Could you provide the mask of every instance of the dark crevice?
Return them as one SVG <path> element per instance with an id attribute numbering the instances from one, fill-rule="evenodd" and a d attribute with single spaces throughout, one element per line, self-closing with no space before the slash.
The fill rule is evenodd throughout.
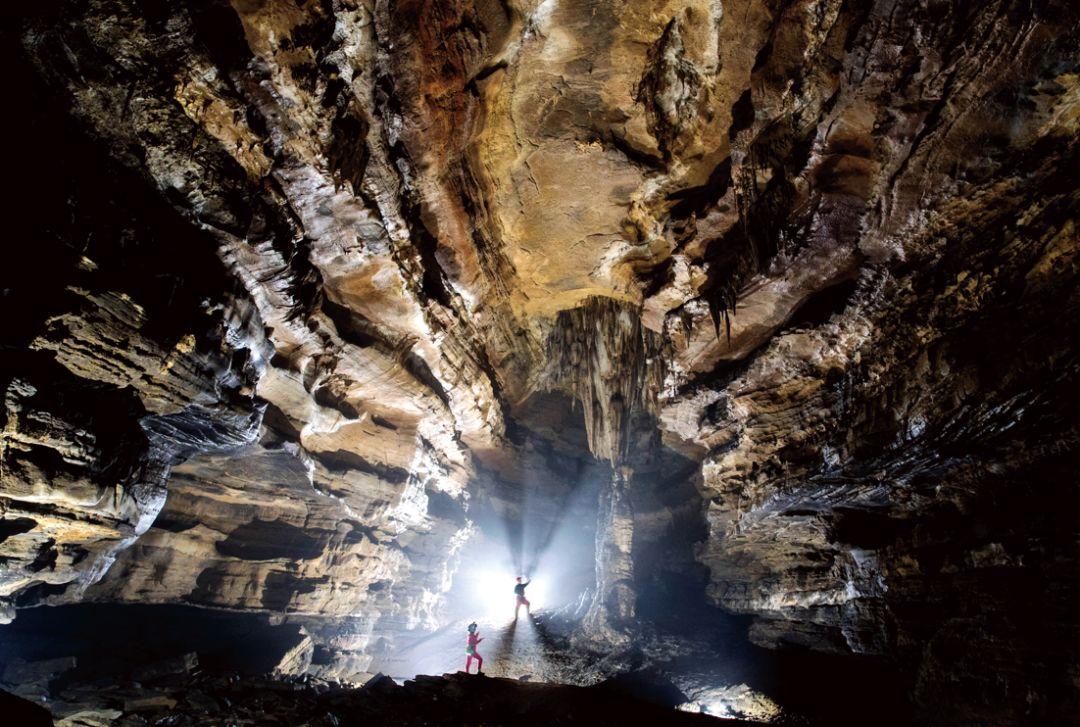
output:
<path id="1" fill-rule="evenodd" d="M 440 401 L 449 408 L 450 404 L 449 397 L 441 383 L 433 374 L 427 362 L 421 357 L 412 351 L 410 345 L 399 357 L 404 368 L 438 397 Z"/>
<path id="2" fill-rule="evenodd" d="M 227 73 L 243 70 L 253 57 L 247 44 L 244 29 L 236 10 L 224 0 L 210 0 L 206 2 L 194 3 L 189 6 L 197 40 L 201 43 L 216 66 Z"/>
<path id="3" fill-rule="evenodd" d="M 335 410 L 348 420 L 357 420 L 361 418 L 363 412 L 346 400 L 343 394 L 334 390 L 333 384 L 334 379 L 316 388 L 311 393 L 315 402 L 324 407 Z"/>
<path id="4" fill-rule="evenodd" d="M 55 570 L 55 566 L 59 553 L 55 546 L 56 542 L 55 539 L 49 539 L 39 547 L 36 557 L 27 567 L 31 572 L 39 572 L 46 569 Z"/>
<path id="5" fill-rule="evenodd" d="M 14 517 L 16 518 L 0 519 L 0 544 L 2 544 L 7 538 L 28 532 L 36 528 L 37 522 L 33 519 L 21 517 Z"/>
<path id="6" fill-rule="evenodd" d="M 152 527 L 156 529 L 164 530 L 168 532 L 177 533 L 183 532 L 191 529 L 199 525 L 198 519 L 165 508 L 158 516 L 155 520 Z"/>
<path id="7" fill-rule="evenodd" d="M 385 347 L 385 343 L 377 327 L 370 321 L 357 312 L 345 306 L 339 305 L 324 297 L 321 302 L 321 309 L 331 320 L 334 324 L 338 334 L 345 342 L 360 348 L 377 347 Z"/>
<path id="8" fill-rule="evenodd" d="M 642 291 L 642 297 L 646 299 L 654 295 L 674 280 L 674 257 L 668 257 L 658 265 L 646 271 L 642 271 L 638 273 L 638 277 L 644 284 Z"/>
<path id="9" fill-rule="evenodd" d="M 474 84 L 487 78 L 500 70 L 504 70 L 508 67 L 508 63 L 505 59 L 501 59 L 493 64 L 486 66 L 477 72 L 469 81 L 469 83 Z"/>
<path id="10" fill-rule="evenodd" d="M 870 509 L 840 508 L 833 508 L 832 522 L 829 531 L 830 542 L 846 546 L 872 550 L 888 546 L 912 529 L 913 523 L 891 517 L 885 512 L 881 512 Z"/>
<path id="11" fill-rule="evenodd" d="M 373 414 L 371 416 L 371 421 L 377 426 L 394 431 L 398 431 L 398 427 L 390 421 L 383 418 L 377 415 Z"/>
<path id="12" fill-rule="evenodd" d="M 842 312 L 858 287 L 858 280 L 853 278 L 833 285 L 817 292 L 808 297 L 794 312 L 785 323 L 782 329 L 777 335 L 781 335 L 785 332 L 801 328 L 814 328 L 825 323 L 834 315 Z"/>
<path id="13" fill-rule="evenodd" d="M 466 520 L 466 515 L 461 502 L 448 494 L 428 487 L 425 492 L 428 500 L 427 512 L 430 516 L 451 521 L 462 526 Z"/>
<path id="14" fill-rule="evenodd" d="M 732 120 L 728 130 L 729 139 L 734 140 L 740 132 L 750 129 L 755 119 L 755 113 L 753 103 L 751 89 L 746 89 L 740 96 L 732 107 Z"/>
<path id="15" fill-rule="evenodd" d="M 636 148 L 623 137 L 612 129 L 608 129 L 602 134 L 603 141 L 614 148 L 631 162 L 645 169 L 659 173 L 665 169 L 665 164 L 663 159 L 647 152 Z"/>
<path id="16" fill-rule="evenodd" d="M 193 652 L 197 654 L 199 668 L 232 671 L 247 675 L 265 674 L 274 668 L 285 653 L 297 645 L 302 637 L 296 624 L 272 625 L 266 614 L 239 613 L 179 605 L 87 604 L 24 609 L 12 624 L 3 627 L 3 637 L 0 641 L 0 664 L 17 657 L 34 662 L 75 656 L 76 666 L 57 687 L 73 680 L 92 681 L 96 679 L 138 678 L 147 675 L 147 668 Z"/>
<path id="17" fill-rule="evenodd" d="M 67 591 L 69 583 L 55 584 L 40 582 L 36 582 L 16 592 L 12 600 L 16 608 L 24 608 L 46 602 L 50 598 L 59 596 Z"/>
<path id="18" fill-rule="evenodd" d="M 671 218 L 676 219 L 684 219 L 694 215 L 701 217 L 710 209 L 714 207 L 727 192 L 732 184 L 731 171 L 732 165 L 730 156 L 714 168 L 705 184 L 700 186 L 677 191 L 668 196 L 668 200 L 675 203 L 671 210 Z"/>
<path id="19" fill-rule="evenodd" d="M 419 203 L 409 199 L 404 203 L 402 212 L 410 231 L 410 236 L 414 246 L 419 254 L 422 265 L 422 275 L 421 284 L 423 295 L 429 300 L 435 301 L 447 308 L 453 309 L 452 298 L 447 285 L 444 273 L 437 256 L 439 248 L 438 240 L 429 230 L 423 220 Z"/>
<path id="20" fill-rule="evenodd" d="M 334 473 L 340 474 L 352 471 L 357 471 L 373 475 L 387 482 L 395 484 L 403 484 L 409 477 L 409 472 L 402 468 L 382 464 L 369 461 L 354 453 L 342 450 L 336 450 L 331 452 L 311 452 L 310 455 L 329 470 Z"/>
<path id="21" fill-rule="evenodd" d="M 325 538 L 314 537 L 320 532 L 316 529 L 297 526 L 282 520 L 267 520 L 255 519 L 232 530 L 226 539 L 215 543 L 215 550 L 222 555 L 239 559 L 256 561 L 282 559 L 291 560 L 305 560 L 318 557 L 323 553 L 325 546 Z"/>
<path id="22" fill-rule="evenodd" d="M 367 146 L 368 122 L 350 110 L 344 109 L 339 112 L 332 125 L 331 135 L 332 139 L 327 160 L 338 184 L 348 183 L 356 194 L 360 193 L 369 158 L 369 151 Z"/>

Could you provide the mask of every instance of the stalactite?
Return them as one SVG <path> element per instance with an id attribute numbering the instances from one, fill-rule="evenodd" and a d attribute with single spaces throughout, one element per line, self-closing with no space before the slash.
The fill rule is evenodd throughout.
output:
<path id="1" fill-rule="evenodd" d="M 630 439 L 630 424 L 635 412 L 654 412 L 663 377 L 659 337 L 642 326 L 638 312 L 628 305 L 609 298 L 591 297 L 580 307 L 559 313 L 547 345 L 548 360 L 547 385 L 550 389 L 566 388 L 583 407 L 589 447 L 594 455 L 617 466 L 625 462 Z"/>

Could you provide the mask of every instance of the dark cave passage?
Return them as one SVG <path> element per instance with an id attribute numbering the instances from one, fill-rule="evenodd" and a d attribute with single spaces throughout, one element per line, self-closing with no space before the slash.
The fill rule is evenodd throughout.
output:
<path id="1" fill-rule="evenodd" d="M 267 674 L 275 669 L 284 655 L 302 640 L 299 627 L 291 624 L 272 625 L 268 616 L 214 611 L 190 606 L 126 604 L 74 604 L 23 610 L 16 622 L 0 627 L 0 663 L 13 672 L 2 678 L 9 683 L 18 682 L 13 673 L 24 667 L 19 662 L 55 662 L 55 673 L 41 675 L 56 688 L 71 682 L 96 680 L 109 677 L 138 679 L 140 673 L 151 673 L 156 665 L 168 663 L 189 654 L 197 654 L 197 663 L 207 670 L 236 672 L 247 675 Z"/>

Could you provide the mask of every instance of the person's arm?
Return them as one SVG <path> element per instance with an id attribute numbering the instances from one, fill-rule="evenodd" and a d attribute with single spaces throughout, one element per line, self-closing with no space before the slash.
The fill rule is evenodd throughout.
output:
<path id="1" fill-rule="evenodd" d="M 530 584 L 531 584 L 531 577 L 529 580 L 528 579 L 524 585 L 526 586 Z"/>

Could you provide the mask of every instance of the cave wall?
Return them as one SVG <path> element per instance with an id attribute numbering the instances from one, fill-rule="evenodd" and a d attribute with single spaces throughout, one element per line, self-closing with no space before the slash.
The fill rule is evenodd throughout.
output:
<path id="1" fill-rule="evenodd" d="M 763 645 L 895 657 L 918 674 L 914 697 L 922 719 L 942 722 L 1065 718 L 1075 707 L 1069 686 L 1078 639 L 1065 605 L 1075 591 L 1075 526 L 1049 512 L 1075 498 L 1076 302 L 1075 187 L 1064 170 L 1075 165 L 1075 132 L 1069 124 L 1052 130 L 1070 92 L 1051 77 L 1060 69 L 1035 17 L 1023 15 L 1032 38 L 1007 23 L 1010 7 L 999 6 L 961 15 L 922 14 L 909 8 L 887 17 L 871 12 L 848 42 L 841 78 L 800 178 L 812 177 L 816 207 L 796 259 L 814 249 L 851 252 L 858 264 L 851 283 L 831 283 L 799 303 L 766 342 L 739 328 L 744 304 L 753 323 L 756 291 L 735 303 L 729 347 L 760 345 L 751 357 L 719 365 L 672 397 L 661 416 L 709 449 L 702 466 L 710 534 L 698 557 L 710 570 L 710 599 L 726 608 L 755 616 L 750 640 Z M 876 48 L 892 31 L 907 41 L 894 47 L 889 76 L 871 73 Z M 948 92 L 937 107 L 895 106 L 899 97 L 927 97 L 926 83 L 945 83 Z M 764 86 L 790 77 L 770 69 L 775 53 L 757 68 Z M 919 120 L 904 132 L 904 111 Z M 938 46 L 951 33 L 965 42 Z M 771 178 L 791 173 L 772 163 Z M 832 225 L 823 238 L 813 232 L 821 224 Z"/>
<path id="2" fill-rule="evenodd" d="M 600 490 L 598 597 L 591 643 L 625 643 L 659 594 L 677 592 L 750 619 L 749 639 L 760 646 L 887 659 L 903 666 L 916 704 L 941 721 L 1051 719 L 1075 711 L 1076 597 L 1076 402 L 1078 16 L 1070 3 L 793 0 L 692 0 L 662 3 L 294 0 L 169 3 L 90 0 L 4 9 L 3 58 L 23 113 L 14 114 L 11 261 L 3 266 L 0 618 L 9 622 L 19 607 L 80 602 L 181 604 L 259 614 L 303 627 L 310 660 L 336 674 L 365 671 L 398 633 L 438 626 L 461 550 L 483 522 L 514 518 L 526 490 L 544 482 L 542 517 L 554 517 L 578 478 L 614 474 Z"/>
<path id="3" fill-rule="evenodd" d="M 943 723 L 972 718 L 971 701 L 940 711 L 956 691 L 973 694 L 980 718 L 1009 721 L 1066 715 L 1072 708 L 1069 667 L 1076 659 L 1076 633 L 1067 604 L 1076 593 L 1075 524 L 1059 513 L 1075 502 L 1076 364 L 1075 332 L 1069 312 L 1075 305 L 1075 262 L 1057 266 L 1061 236 L 1072 223 L 1054 218 L 1055 200 L 1032 223 L 992 221 L 993 226 L 974 234 L 981 249 L 975 252 L 958 240 L 929 271 L 861 281 L 845 309 L 813 331 L 799 325 L 776 337 L 753 364 L 737 372 L 717 402 L 728 410 L 748 412 L 715 430 L 722 445 L 704 463 L 710 536 L 698 556 L 711 570 L 710 598 L 734 611 L 756 615 L 750 639 L 767 646 L 794 645 L 823 651 L 900 656 L 918 675 L 917 698 Z M 833 358 L 843 339 L 837 334 L 848 317 L 859 318 L 869 336 L 851 353 Z M 885 304 L 883 318 L 865 313 Z"/>
<path id="4" fill-rule="evenodd" d="M 26 112 L 13 121 L 19 142 L 11 152 L 20 181 L 12 188 L 11 206 L 26 213 L 12 216 L 12 259 L 2 270 L 5 317 L 2 364 L 4 402 L 2 507 L 5 544 L 0 606 L 6 620 L 14 616 L 12 608 L 67 593 L 77 598 L 106 572 L 117 555 L 150 527 L 166 499 L 166 484 L 172 465 L 198 451 L 226 451 L 255 438 L 263 408 L 253 391 L 264 362 L 257 316 L 222 268 L 207 237 L 99 147 L 76 132 L 55 99 L 44 93 L 24 58 L 5 37 L 4 52 L 14 91 L 27 101 Z"/>

